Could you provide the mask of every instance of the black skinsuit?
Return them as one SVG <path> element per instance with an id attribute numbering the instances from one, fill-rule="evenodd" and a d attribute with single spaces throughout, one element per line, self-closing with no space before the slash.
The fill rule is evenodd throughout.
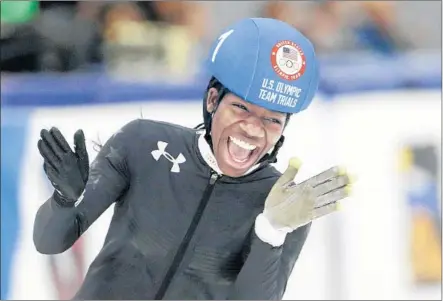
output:
<path id="1" fill-rule="evenodd" d="M 42 205 L 37 214 L 34 227 L 34 242 L 39 253 L 56 254 L 67 250 L 110 205 L 115 203 L 114 213 L 102 250 L 91 265 L 82 286 L 74 298 L 81 299 L 281 299 L 285 290 L 287 281 L 309 232 L 309 226 L 300 228 L 288 235 L 283 246 L 275 248 L 259 239 L 254 232 L 255 217 L 262 212 L 267 194 L 280 175 L 274 167 L 266 165 L 243 177 L 233 178 L 218 175 L 206 164 L 199 146 L 200 134 L 195 130 L 170 124 L 146 120 L 135 120 L 124 127 L 108 140 L 92 164 L 88 182 L 81 201 L 76 207 L 62 207 L 51 198 Z"/>

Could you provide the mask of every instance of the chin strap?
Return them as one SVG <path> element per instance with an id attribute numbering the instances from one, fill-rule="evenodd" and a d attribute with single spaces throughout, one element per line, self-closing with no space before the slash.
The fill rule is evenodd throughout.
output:
<path id="1" fill-rule="evenodd" d="M 195 129 L 205 129 L 205 134 L 204 136 L 211 149 L 212 152 L 213 150 L 213 146 L 211 134 L 212 120 L 220 103 L 225 95 L 229 93 L 229 90 L 222 86 L 218 91 L 219 93 L 215 108 L 213 110 L 210 114 L 204 121 L 204 123 L 198 125 Z M 207 99 L 207 95 L 206 93 L 205 99 Z M 203 109 L 206 110 L 206 108 Z"/>
<path id="2" fill-rule="evenodd" d="M 262 158 L 259 162 L 260 163 L 276 163 L 277 161 L 277 156 L 278 152 L 284 143 L 285 137 L 282 135 L 275 145 L 271 153 L 264 156 Z"/>

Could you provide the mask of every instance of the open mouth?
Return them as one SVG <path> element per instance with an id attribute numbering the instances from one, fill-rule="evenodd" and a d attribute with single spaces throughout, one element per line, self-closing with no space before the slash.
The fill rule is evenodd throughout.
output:
<path id="1" fill-rule="evenodd" d="M 235 137 L 229 136 L 227 144 L 228 151 L 230 160 L 232 165 L 237 168 L 243 168 L 251 164 L 251 163 L 255 158 L 259 148 L 257 146 Z"/>

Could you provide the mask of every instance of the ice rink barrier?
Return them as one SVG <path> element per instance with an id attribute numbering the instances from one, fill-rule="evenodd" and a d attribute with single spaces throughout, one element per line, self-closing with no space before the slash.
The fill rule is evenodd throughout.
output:
<path id="1" fill-rule="evenodd" d="M 352 202 L 339 214 L 316 223 L 289 283 L 286 298 L 291 299 L 342 298 L 411 299 L 441 298 L 440 288 L 413 286 L 408 247 L 409 212 L 403 193 L 405 187 L 397 168 L 400 148 L 405 144 L 441 144 L 441 58 L 439 53 L 411 53 L 389 57 L 351 53 L 322 59 L 320 91 L 311 108 L 293 119 L 286 133 L 287 139 L 276 167 L 284 168 L 289 156 L 298 155 L 304 163 L 300 175 L 301 180 L 333 164 L 342 163 L 358 174 L 359 180 Z M 104 140 L 125 123 L 139 116 L 193 126 L 201 121 L 201 101 L 208 77 L 203 76 L 185 84 L 163 83 L 121 83 L 97 72 L 67 75 L 50 74 L 2 75 L 1 90 L 1 278 L 1 299 L 58 299 L 67 287 L 75 287 L 75 280 L 62 276 L 65 285 L 55 284 L 54 267 L 68 274 L 83 273 L 101 246 L 112 210 L 108 210 L 86 233 L 82 245 L 85 258 L 81 268 L 72 262 L 74 251 L 53 257 L 38 254 L 32 244 L 32 225 L 37 208 L 51 193 L 50 186 L 44 176 L 36 146 L 40 128 L 57 125 L 69 138 L 79 126 L 85 130 L 91 157 L 95 156 L 91 141 Z"/>

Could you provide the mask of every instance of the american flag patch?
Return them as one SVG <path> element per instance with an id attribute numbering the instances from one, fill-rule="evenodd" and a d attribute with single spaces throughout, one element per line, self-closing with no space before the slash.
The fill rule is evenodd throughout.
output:
<path id="1" fill-rule="evenodd" d="M 290 47 L 283 47 L 282 49 L 283 53 L 283 55 L 282 53 L 283 58 L 290 59 L 296 61 L 298 60 L 297 50 L 293 49 Z"/>

